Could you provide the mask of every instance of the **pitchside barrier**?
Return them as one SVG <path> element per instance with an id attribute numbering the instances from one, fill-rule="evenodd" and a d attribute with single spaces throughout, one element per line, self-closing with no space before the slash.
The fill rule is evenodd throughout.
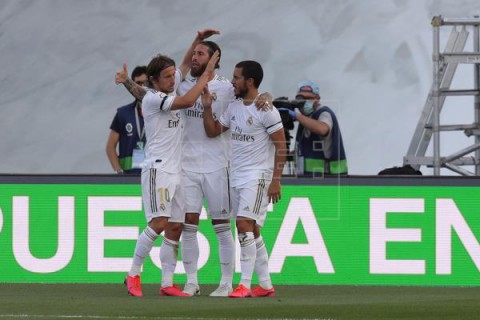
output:
<path id="1" fill-rule="evenodd" d="M 480 179 L 473 177 L 388 177 L 382 176 L 311 179 L 286 178 L 282 182 L 282 200 L 271 206 L 262 232 L 270 257 L 270 270 L 274 284 L 337 285 L 385 285 L 480 286 Z M 59 175 L 2 175 L 0 179 L 0 282 L 23 283 L 120 283 L 129 269 L 137 237 L 146 225 L 142 206 L 139 176 Z M 198 236 L 200 245 L 199 280 L 205 284 L 219 283 L 220 275 L 217 241 L 211 224 L 203 209 Z M 143 283 L 160 283 L 159 238 L 145 264 L 142 279 Z M 183 264 L 179 261 L 176 272 L 176 282 L 185 282 Z M 239 258 L 237 249 L 235 281 L 239 279 Z"/>

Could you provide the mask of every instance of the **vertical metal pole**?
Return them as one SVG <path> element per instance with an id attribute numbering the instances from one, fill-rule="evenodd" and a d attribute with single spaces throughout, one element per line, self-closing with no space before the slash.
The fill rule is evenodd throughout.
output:
<path id="1" fill-rule="evenodd" d="M 473 25 L 473 50 L 476 54 L 480 52 L 479 33 L 479 25 Z M 477 93 L 474 97 L 474 112 L 475 124 L 478 128 L 480 121 L 480 97 Z M 480 64 L 474 64 L 474 89 L 478 91 L 480 88 Z M 475 159 L 477 163 L 475 166 L 475 175 L 478 176 L 480 175 L 480 164 L 478 164 L 478 161 L 480 158 L 480 149 L 475 152 Z M 476 144 L 480 143 L 480 138 L 477 134 L 475 137 L 475 142 Z M 480 16 L 475 16 L 476 19 Z"/>
<path id="2" fill-rule="evenodd" d="M 433 129 L 432 127 L 433 135 L 433 161 L 434 175 L 439 177 L 440 173 L 440 133 L 439 129 L 440 123 L 440 112 L 439 108 L 440 94 L 440 89 L 441 81 L 439 72 L 440 64 L 440 30 L 439 28 L 441 23 L 439 18 L 435 19 L 432 21 L 433 29 L 433 79 L 434 83 L 433 90 Z M 433 23 L 437 20 L 437 23 Z"/>

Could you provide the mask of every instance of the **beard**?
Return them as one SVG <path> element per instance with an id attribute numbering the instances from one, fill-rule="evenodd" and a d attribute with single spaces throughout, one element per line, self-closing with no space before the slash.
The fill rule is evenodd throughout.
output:
<path id="1" fill-rule="evenodd" d="M 242 89 L 238 89 L 238 93 L 235 93 L 235 97 L 238 98 L 242 98 L 242 99 L 247 95 L 248 91 L 247 87 Z"/>
<path id="2" fill-rule="evenodd" d="M 206 68 L 206 64 L 204 65 L 199 65 L 195 67 L 191 67 L 190 74 L 194 77 L 196 78 L 202 75 Z"/>

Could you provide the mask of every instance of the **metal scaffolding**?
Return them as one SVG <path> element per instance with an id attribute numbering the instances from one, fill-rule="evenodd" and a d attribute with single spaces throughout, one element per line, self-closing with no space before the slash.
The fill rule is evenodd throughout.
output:
<path id="1" fill-rule="evenodd" d="M 471 18 L 445 18 L 441 16 L 436 16 L 432 19 L 433 33 L 433 82 L 422 113 L 404 160 L 404 165 L 409 164 L 417 170 L 423 165 L 433 168 L 435 177 L 440 175 L 440 168 L 447 168 L 461 175 L 470 176 L 480 176 L 480 77 L 480 44 L 479 37 L 480 17 L 476 16 Z M 474 122 L 469 124 L 447 125 L 440 125 L 440 114 L 447 96 L 474 96 Z M 463 131 L 467 137 L 474 136 L 475 140 L 474 144 L 463 149 L 446 156 L 441 156 L 440 132 Z M 450 89 L 453 77 L 457 68 L 458 64 L 471 64 L 474 68 L 474 89 L 454 90 Z M 443 53 L 440 50 L 440 28 L 451 25 L 452 29 Z M 469 34 L 469 30 L 473 30 L 473 52 L 464 52 Z M 432 138 L 433 136 L 433 156 L 424 156 Z M 470 172 L 461 166 L 475 166 L 475 172 Z M 472 156 L 466 157 L 472 152 Z"/>

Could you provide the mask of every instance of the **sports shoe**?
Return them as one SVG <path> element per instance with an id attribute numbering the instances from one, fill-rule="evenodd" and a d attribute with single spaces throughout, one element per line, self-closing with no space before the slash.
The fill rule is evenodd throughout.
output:
<path id="1" fill-rule="evenodd" d="M 232 292 L 232 293 L 227 296 L 230 298 L 244 298 L 251 297 L 251 290 L 246 288 L 246 287 L 241 284 Z"/>
<path id="2" fill-rule="evenodd" d="M 187 283 L 184 287 L 183 292 L 191 296 L 198 295 L 200 295 L 200 289 L 198 284 L 191 283 Z"/>
<path id="3" fill-rule="evenodd" d="M 188 294 L 183 292 L 178 286 L 174 284 L 174 285 L 166 287 L 161 287 L 159 293 L 160 296 L 169 296 L 186 297 L 190 297 L 192 296 Z"/>
<path id="4" fill-rule="evenodd" d="M 224 283 L 226 284 L 220 284 L 218 288 L 209 295 L 209 296 L 214 297 L 228 297 L 233 291 L 232 285 Z"/>
<path id="5" fill-rule="evenodd" d="M 263 287 L 259 286 L 255 287 L 251 290 L 251 296 L 254 297 L 275 297 L 275 290 L 273 287 L 270 289 L 264 289 Z"/>
<path id="6" fill-rule="evenodd" d="M 124 283 L 127 287 L 128 292 L 131 296 L 142 297 L 143 295 L 141 287 L 141 283 L 140 276 L 138 275 L 132 277 L 127 275 L 127 276 L 124 281 Z"/>

